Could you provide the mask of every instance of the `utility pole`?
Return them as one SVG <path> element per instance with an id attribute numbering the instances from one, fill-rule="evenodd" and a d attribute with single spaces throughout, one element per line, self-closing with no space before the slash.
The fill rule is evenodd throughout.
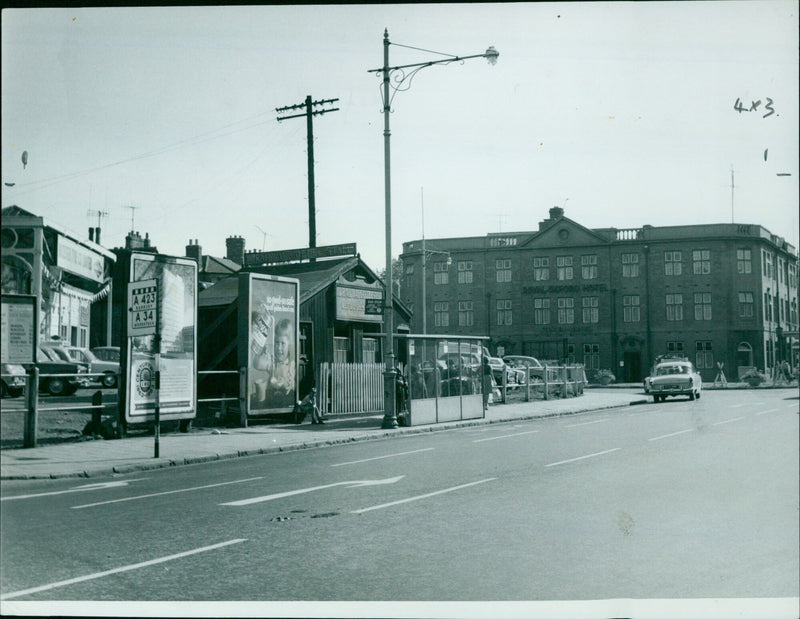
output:
<path id="1" fill-rule="evenodd" d="M 316 238 L 314 174 L 313 133 L 313 127 L 312 116 L 340 110 L 337 108 L 328 108 L 313 110 L 312 107 L 332 104 L 339 100 L 338 98 L 327 100 L 312 101 L 309 94 L 303 103 L 274 109 L 280 114 L 292 110 L 306 108 L 304 113 L 277 117 L 278 122 L 289 119 L 305 116 L 307 121 L 308 179 L 309 236 L 309 248 L 316 248 Z"/>

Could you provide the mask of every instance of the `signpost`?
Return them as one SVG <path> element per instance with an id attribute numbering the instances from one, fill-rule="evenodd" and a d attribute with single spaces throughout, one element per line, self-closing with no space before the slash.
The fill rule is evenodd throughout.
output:
<path id="1" fill-rule="evenodd" d="M 155 400 L 154 415 L 154 457 L 159 459 L 160 419 L 160 403 L 159 399 L 160 379 L 160 351 L 161 345 L 158 324 L 158 279 L 150 279 L 130 283 L 128 290 L 128 337 L 153 336 L 154 340 L 154 364 L 155 368 L 154 385 L 154 396 Z"/>

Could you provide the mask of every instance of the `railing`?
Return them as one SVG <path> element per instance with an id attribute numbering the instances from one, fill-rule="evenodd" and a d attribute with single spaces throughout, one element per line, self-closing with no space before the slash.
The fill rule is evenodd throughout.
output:
<path id="1" fill-rule="evenodd" d="M 636 240 L 641 238 L 643 231 L 640 227 L 635 229 L 621 229 L 616 231 L 616 240 Z"/>
<path id="2" fill-rule="evenodd" d="M 529 401 L 536 398 L 545 399 L 574 397 L 582 395 L 587 381 L 584 366 L 576 364 L 567 366 L 545 366 L 545 371 L 539 376 L 531 373 L 531 368 L 526 368 L 525 384 L 508 384 L 506 375 L 504 372 L 502 383 L 498 386 L 501 396 L 501 403 L 507 403 L 509 391 L 524 394 L 524 401 Z"/>
<path id="3" fill-rule="evenodd" d="M 320 373 L 318 385 L 318 404 L 322 415 L 383 412 L 384 407 L 384 396 L 383 373 L 386 365 L 382 363 L 337 363 L 323 362 L 320 367 Z"/>

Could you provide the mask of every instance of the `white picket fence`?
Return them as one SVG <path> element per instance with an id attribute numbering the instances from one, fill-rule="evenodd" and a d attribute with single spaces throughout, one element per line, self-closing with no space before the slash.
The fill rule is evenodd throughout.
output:
<path id="1" fill-rule="evenodd" d="M 337 363 L 323 362 L 320 367 L 320 374 L 318 384 L 318 405 L 323 415 L 384 412 L 384 380 L 383 373 L 386 365 L 382 363 Z"/>

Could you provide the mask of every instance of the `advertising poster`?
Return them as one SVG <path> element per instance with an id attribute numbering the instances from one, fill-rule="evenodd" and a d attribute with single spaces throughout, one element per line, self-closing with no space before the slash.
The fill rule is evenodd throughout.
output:
<path id="1" fill-rule="evenodd" d="M 36 297 L 27 295 L 13 295 L 3 294 L 0 306 L 1 321 L 0 330 L 0 356 L 2 363 L 23 364 L 35 363 L 36 358 L 36 334 L 35 330 L 36 320 Z"/>
<path id="2" fill-rule="evenodd" d="M 249 307 L 247 348 L 248 354 L 248 391 L 249 411 L 251 415 L 291 412 L 297 399 L 298 381 L 298 297 L 299 285 L 297 280 L 249 274 L 249 279 L 247 308 Z"/>
<path id="3" fill-rule="evenodd" d="M 160 353 L 159 364 L 160 376 L 159 403 L 161 420 L 194 418 L 196 414 L 196 368 L 197 266 L 195 260 L 148 254 L 134 254 L 131 258 L 131 282 L 155 280 L 157 288 L 157 328 L 160 335 Z M 126 420 L 136 424 L 155 419 L 155 404 L 156 340 L 154 335 L 129 337 L 127 364 Z"/>

